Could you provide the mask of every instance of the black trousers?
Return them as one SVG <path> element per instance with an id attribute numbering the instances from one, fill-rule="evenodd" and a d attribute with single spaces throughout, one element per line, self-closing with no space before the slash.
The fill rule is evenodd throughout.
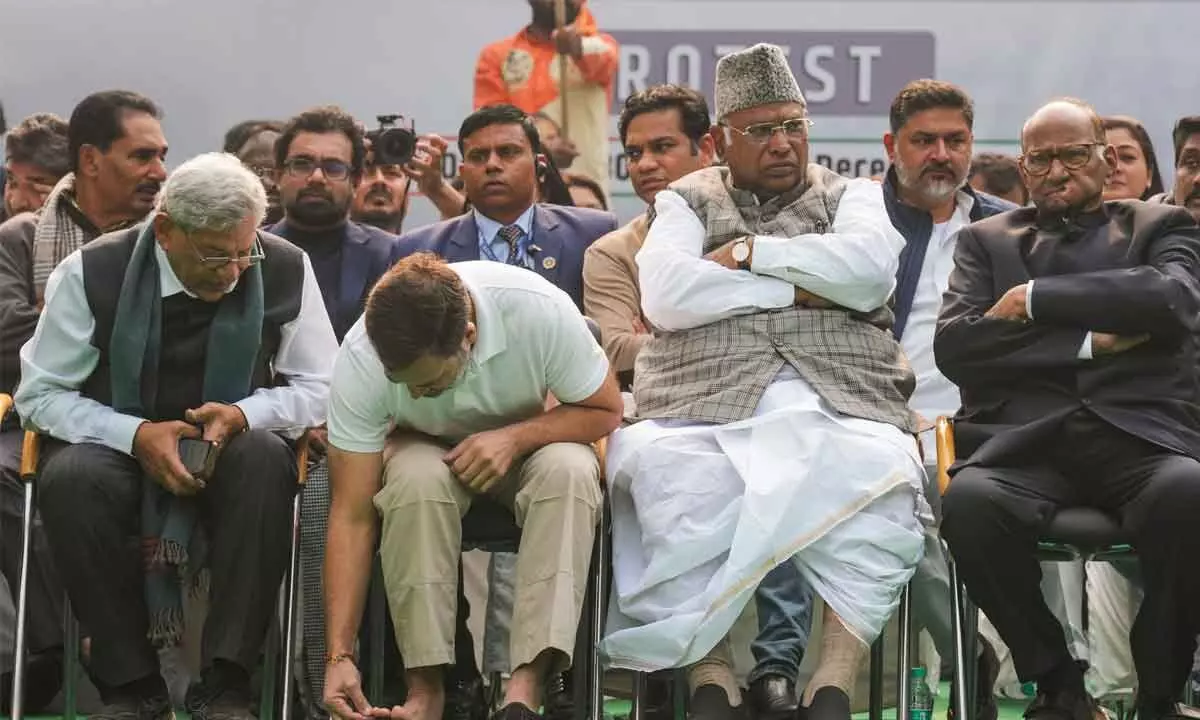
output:
<path id="1" fill-rule="evenodd" d="M 1048 608 L 1039 586 L 1041 573 L 1035 554 L 1038 538 L 1058 507 L 1087 506 L 1102 509 L 1117 517 L 1137 550 L 1146 593 L 1131 633 L 1132 652 L 1144 701 L 1172 701 L 1183 687 L 1191 667 L 1196 635 L 1200 628 L 1200 574 L 1194 571 L 1200 552 L 1200 462 L 1168 451 L 1118 429 L 1086 409 L 1073 413 L 1029 455 L 1028 464 L 1012 467 L 966 466 L 957 473 L 943 501 L 942 534 L 952 552 L 969 595 L 987 615 L 1011 651 L 1021 681 L 1035 681 L 1070 658 L 1064 631 Z"/>
<path id="2" fill-rule="evenodd" d="M 132 457 L 95 444 L 49 446 L 40 474 L 39 504 L 50 544 L 78 619 L 92 631 L 91 674 L 102 692 L 159 673 L 157 654 L 149 641 L 140 538 L 141 469 Z M 204 669 L 217 659 L 236 663 L 249 671 L 255 667 L 274 611 L 289 557 L 291 530 L 291 503 L 296 487 L 296 463 L 293 451 L 282 438 L 264 431 L 251 431 L 234 437 L 224 448 L 205 490 L 198 494 L 200 520 L 208 536 L 208 566 L 211 576 L 209 611 L 202 638 L 201 655 Z"/>
<path id="3" fill-rule="evenodd" d="M 36 654 L 60 648 L 63 644 L 62 627 L 64 590 L 56 570 L 40 517 L 35 513 L 32 536 L 27 601 L 28 605 L 27 648 L 29 653 Z M 21 559 L 24 498 L 24 487 L 19 474 L 19 463 L 23 432 L 19 431 L 0 432 L 0 570 L 6 578 L 16 607 Z"/>

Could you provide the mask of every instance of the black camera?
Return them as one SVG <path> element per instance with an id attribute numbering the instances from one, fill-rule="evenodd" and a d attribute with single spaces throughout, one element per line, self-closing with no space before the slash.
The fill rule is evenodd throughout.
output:
<path id="1" fill-rule="evenodd" d="M 405 118 L 401 115 L 378 115 L 379 129 L 369 132 L 367 137 L 371 140 L 375 165 L 405 165 L 412 159 L 416 148 L 417 138 L 414 125 L 410 122 L 407 128 L 398 124 Z"/>

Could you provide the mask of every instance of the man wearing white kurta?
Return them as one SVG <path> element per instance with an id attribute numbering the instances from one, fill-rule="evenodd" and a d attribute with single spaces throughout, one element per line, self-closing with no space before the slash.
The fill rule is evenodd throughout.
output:
<path id="1" fill-rule="evenodd" d="M 760 45 L 721 59 L 717 71 L 715 140 L 728 166 L 694 172 L 657 195 L 651 229 L 637 258 L 644 314 L 654 327 L 654 337 L 638 356 L 634 390 L 640 421 L 616 433 L 610 445 L 607 468 L 614 513 L 615 604 L 603 648 L 616 665 L 648 670 L 689 664 L 695 714 L 712 718 L 733 717 L 740 700 L 730 669 L 726 636 L 763 576 L 790 556 L 827 604 L 820 666 L 804 696 L 809 718 L 849 718 L 849 688 L 866 648 L 882 630 L 922 554 L 922 522 L 929 517 L 922 493 L 924 475 L 914 438 L 915 421 L 906 405 L 914 379 L 889 328 L 892 316 L 887 306 L 903 241 L 889 222 L 878 183 L 846 179 L 807 161 L 808 120 L 803 98 L 779 47 Z"/>

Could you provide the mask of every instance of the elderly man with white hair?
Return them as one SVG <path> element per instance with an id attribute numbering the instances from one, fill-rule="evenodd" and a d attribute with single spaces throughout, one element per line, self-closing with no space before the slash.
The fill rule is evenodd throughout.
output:
<path id="1" fill-rule="evenodd" d="M 210 608 L 202 640 L 202 681 L 189 692 L 186 705 L 193 718 L 250 720 L 249 670 L 256 664 L 288 560 L 291 500 L 295 490 L 296 458 L 285 437 L 324 422 L 336 342 L 308 256 L 286 241 L 258 230 L 267 205 L 259 179 L 230 154 L 205 154 L 183 164 L 166 181 L 149 222 L 95 239 L 67 257 L 48 279 L 45 308 L 33 337 L 20 353 L 22 380 L 14 399 L 26 426 L 48 435 L 40 472 L 40 508 L 50 545 L 78 617 L 92 632 L 91 674 L 106 704 L 96 718 L 167 718 L 172 712 L 154 648 L 180 639 L 183 595 L 202 579 L 210 586 Z M 204 440 L 211 459 L 202 467 L 180 457 L 183 439 Z"/>

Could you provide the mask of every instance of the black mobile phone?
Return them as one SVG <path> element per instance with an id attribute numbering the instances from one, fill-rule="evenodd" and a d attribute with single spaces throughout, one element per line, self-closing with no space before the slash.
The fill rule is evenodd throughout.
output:
<path id="1" fill-rule="evenodd" d="M 179 454 L 184 467 L 195 478 L 207 478 L 211 472 L 212 467 L 215 463 L 217 447 L 213 442 L 190 438 L 179 438 Z"/>

